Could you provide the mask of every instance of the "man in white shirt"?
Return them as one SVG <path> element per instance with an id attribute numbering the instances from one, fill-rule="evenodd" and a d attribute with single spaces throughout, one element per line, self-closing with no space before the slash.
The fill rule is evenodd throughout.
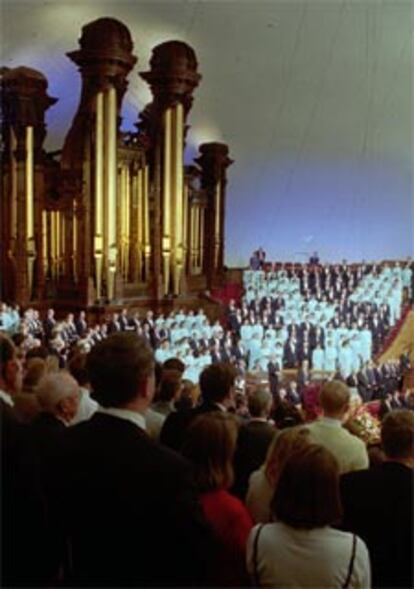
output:
<path id="1" fill-rule="evenodd" d="M 334 380 L 324 384 L 320 394 L 320 403 L 323 410 L 323 417 L 307 426 L 310 432 L 310 437 L 313 442 L 325 446 L 335 457 L 339 464 L 341 474 L 352 471 L 368 468 L 369 463 L 367 451 L 364 442 L 343 428 L 342 424 L 346 417 L 349 408 L 350 392 L 347 386 L 340 381 Z"/>

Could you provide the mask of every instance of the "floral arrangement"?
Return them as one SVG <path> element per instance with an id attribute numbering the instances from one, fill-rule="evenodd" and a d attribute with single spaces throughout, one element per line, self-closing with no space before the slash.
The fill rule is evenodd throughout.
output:
<path id="1" fill-rule="evenodd" d="M 352 410 L 347 420 L 344 424 L 344 427 L 364 441 L 368 445 L 372 445 L 380 443 L 380 421 L 372 415 L 365 405 L 360 405 Z"/>

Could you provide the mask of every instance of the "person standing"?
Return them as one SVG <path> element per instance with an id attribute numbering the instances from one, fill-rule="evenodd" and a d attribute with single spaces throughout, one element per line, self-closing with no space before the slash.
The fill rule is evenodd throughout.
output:
<path id="1" fill-rule="evenodd" d="M 338 462 L 341 473 L 368 468 L 369 461 L 366 447 L 363 441 L 350 433 L 341 426 L 349 410 L 350 394 L 349 388 L 342 381 L 333 380 L 324 384 L 321 390 L 319 399 L 323 412 L 323 417 L 307 425 L 310 432 L 310 439 L 315 443 L 323 445 L 334 455 Z"/>
<path id="2" fill-rule="evenodd" d="M 344 511 L 342 527 L 359 535 L 366 541 L 371 557 L 373 581 L 375 587 L 414 587 L 413 560 L 413 508 L 414 486 L 414 413 L 405 409 L 391 411 L 384 419 L 381 431 L 381 438 L 386 460 L 370 469 L 343 475 L 341 479 L 341 492 Z"/>
<path id="3" fill-rule="evenodd" d="M 113 334 L 93 348 L 86 361 L 93 395 L 100 407 L 91 419 L 67 429 L 52 463 L 55 485 L 51 492 L 53 513 L 59 518 L 70 556 L 64 581 L 73 586 L 174 586 L 199 585 L 207 576 L 206 564 L 213 546 L 212 538 L 197 502 L 192 482 L 191 467 L 183 458 L 153 441 L 146 432 L 145 413 L 154 396 L 154 359 L 152 350 L 144 339 L 128 332 Z"/>

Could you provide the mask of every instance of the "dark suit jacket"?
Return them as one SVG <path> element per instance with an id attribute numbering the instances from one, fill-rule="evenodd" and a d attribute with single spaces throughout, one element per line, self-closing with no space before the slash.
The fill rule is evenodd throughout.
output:
<path id="1" fill-rule="evenodd" d="M 67 580 L 71 586 L 185 586 L 205 583 L 205 565 L 211 557 L 212 540 L 192 487 L 190 465 L 180 456 L 151 440 L 144 431 L 129 421 L 98 412 L 88 421 L 68 429 L 56 454 L 55 471 L 55 501 L 71 553 L 72 567 Z"/>
<path id="2" fill-rule="evenodd" d="M 244 500 L 247 491 L 249 478 L 252 472 L 258 469 L 264 462 L 268 448 L 276 432 L 275 427 L 267 422 L 252 420 L 240 427 L 238 438 L 237 447 L 234 460 L 235 476 L 235 481 L 232 492 Z"/>
<path id="3" fill-rule="evenodd" d="M 370 469 L 349 473 L 341 476 L 341 490 L 344 512 L 343 527 L 359 535 L 367 544 L 371 560 L 373 580 L 372 587 L 410 587 L 414 586 L 413 565 L 413 512 L 414 470 L 396 462 L 386 462 Z"/>
<path id="4" fill-rule="evenodd" d="M 178 452 L 181 451 L 185 438 L 186 431 L 193 419 L 201 414 L 221 410 L 219 406 L 214 403 L 203 401 L 200 405 L 190 410 L 186 409 L 181 411 L 176 411 L 172 412 L 167 416 L 160 433 L 160 442 L 164 445 Z"/>
<path id="5" fill-rule="evenodd" d="M 46 505 L 43 495 L 35 456 L 26 442 L 27 427 L 17 422 L 10 407 L 0 400 L 1 465 L 1 524 L 2 528 L 1 547 L 1 586 L 31 586 L 42 585 L 48 581 L 44 559 L 47 555 L 46 538 L 47 521 L 46 516 Z"/>

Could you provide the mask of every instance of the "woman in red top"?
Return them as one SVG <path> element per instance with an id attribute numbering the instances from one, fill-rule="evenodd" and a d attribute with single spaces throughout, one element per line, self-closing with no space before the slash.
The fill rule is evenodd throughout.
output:
<path id="1" fill-rule="evenodd" d="M 249 582 L 245 566 L 246 541 L 253 524 L 251 517 L 243 503 L 228 492 L 233 482 L 233 460 L 238 432 L 238 424 L 233 416 L 225 412 L 215 411 L 199 415 L 189 427 L 182 453 L 194 464 L 195 478 L 200 494 L 200 501 L 206 518 L 209 522 L 220 545 L 216 572 L 217 586 L 246 586 Z"/>

